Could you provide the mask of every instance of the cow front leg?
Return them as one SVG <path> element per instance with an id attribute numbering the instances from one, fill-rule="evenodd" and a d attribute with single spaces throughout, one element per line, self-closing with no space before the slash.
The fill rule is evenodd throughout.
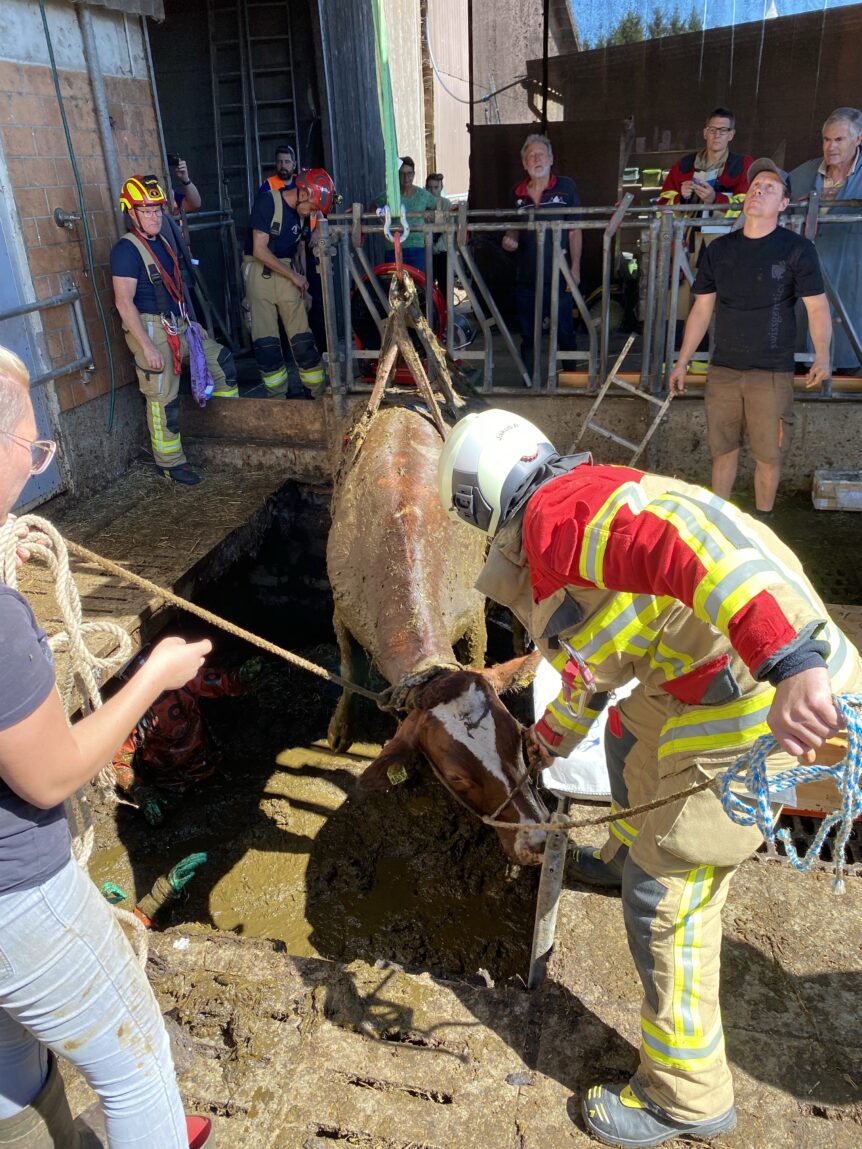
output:
<path id="1" fill-rule="evenodd" d="M 487 644 L 487 630 L 484 611 L 472 619 L 463 637 L 463 642 L 466 649 L 466 665 L 478 670 L 484 669 Z"/>
<path id="2" fill-rule="evenodd" d="M 352 691 L 344 690 L 328 726 L 328 743 L 335 752 L 346 752 L 356 739 L 355 728 L 356 695 Z M 342 677 L 355 683 L 360 660 L 356 658 L 357 647 L 349 631 L 336 610 L 333 621 L 340 654 Z"/>

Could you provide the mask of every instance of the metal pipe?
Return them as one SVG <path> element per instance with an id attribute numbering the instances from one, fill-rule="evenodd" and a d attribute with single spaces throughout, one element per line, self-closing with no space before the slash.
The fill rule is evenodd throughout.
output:
<path id="1" fill-rule="evenodd" d="M 609 333 L 611 271 L 613 243 L 626 212 L 633 200 L 633 193 L 626 193 L 609 220 L 603 234 L 602 290 L 601 297 L 601 341 L 599 374 L 603 379 L 606 375 L 609 355 Z"/>
<path id="2" fill-rule="evenodd" d="M 353 381 L 353 362 L 354 349 L 352 335 L 351 299 L 350 286 L 350 270 L 351 256 L 349 243 L 350 239 L 349 234 L 345 231 L 340 234 L 341 244 L 341 281 L 343 325 L 344 338 L 343 345 L 344 381 L 343 395 L 340 401 L 341 418 L 346 417 L 346 395 Z"/>
<path id="3" fill-rule="evenodd" d="M 586 328 L 588 335 L 588 389 L 595 390 L 596 371 L 598 360 L 598 337 L 589 310 L 578 285 L 574 279 L 567 261 L 560 258 L 560 271 Z M 572 352 L 558 352 L 558 358 L 578 357 L 582 354 L 576 351 Z"/>
<path id="4" fill-rule="evenodd" d="M 146 17 L 140 16 L 140 23 L 141 31 L 147 66 L 147 72 L 153 99 L 153 104 L 158 136 L 161 162 L 163 166 L 163 173 L 168 189 L 171 185 L 170 172 L 167 158 L 167 154 L 154 71 L 148 27 Z M 184 221 L 184 226 L 188 226 Z"/>
<path id="5" fill-rule="evenodd" d="M 677 315 L 679 300 L 679 276 L 682 269 L 683 239 L 685 228 L 685 221 L 678 218 L 673 220 L 672 233 L 669 312 L 666 330 L 664 358 L 665 368 L 665 377 L 668 377 L 673 365 L 676 340 Z"/>
<path id="6" fill-rule="evenodd" d="M 532 380 L 527 372 L 523 361 L 505 322 L 476 265 L 466 245 L 459 245 L 459 253 L 463 262 L 468 269 L 473 283 L 477 286 L 503 337 L 507 347 L 519 370 L 523 381 L 526 387 L 532 388 Z"/>
<path id="7" fill-rule="evenodd" d="M 353 253 L 359 261 L 367 279 L 375 293 L 380 303 L 384 315 L 388 313 L 389 309 L 389 303 L 387 294 L 383 290 L 381 284 L 371 265 L 364 247 L 353 247 Z"/>
<path id="8" fill-rule="evenodd" d="M 350 270 L 351 278 L 362 298 L 381 336 L 384 328 L 384 321 L 383 316 L 377 309 L 368 289 L 367 283 L 361 272 L 354 264 L 352 260 L 350 262 Z"/>
<path id="9" fill-rule="evenodd" d="M 648 251 L 647 288 L 643 319 L 643 336 L 641 378 L 641 388 L 648 389 L 651 371 L 651 362 L 656 284 L 656 266 L 659 226 L 658 217 L 650 221 L 647 231 L 648 241 Z"/>
<path id="10" fill-rule="evenodd" d="M 123 181 L 120 172 L 117 151 L 111 128 L 105 86 L 99 59 L 91 11 L 87 6 L 82 4 L 77 7 L 78 19 L 99 131 L 111 194 L 116 236 L 120 239 L 126 232 L 125 220 L 119 201 Z"/>
<path id="11" fill-rule="evenodd" d="M 670 269 L 673 218 L 671 214 L 663 213 L 660 218 L 660 225 L 656 266 L 655 324 L 654 345 L 658 352 L 650 386 L 652 393 L 657 394 L 663 387 L 667 365 L 661 363 L 661 351 L 664 345 L 663 335 L 667 314 L 668 292 L 668 280 Z"/>
<path id="12" fill-rule="evenodd" d="M 481 355 L 484 366 L 482 391 L 487 392 L 491 391 L 493 383 L 493 333 L 481 302 L 473 287 L 470 278 L 465 272 L 459 249 L 453 248 L 454 267 L 457 271 L 472 306 L 474 315 L 482 328 L 484 345 Z M 465 352 L 463 358 L 478 358 L 480 353 Z"/>
<path id="13" fill-rule="evenodd" d="M 334 292 L 332 274 L 332 251 L 330 230 L 327 219 L 323 216 L 318 225 L 320 230 L 317 248 L 317 255 L 322 298 L 327 345 L 327 362 L 333 394 L 341 390 L 339 342 L 334 302 Z"/>
<path id="14" fill-rule="evenodd" d="M 455 228 L 446 231 L 446 274 L 445 293 L 447 309 L 446 340 L 446 346 L 450 355 L 454 355 L 454 314 L 455 310 L 454 291 L 454 284 Z"/>
<path id="15" fill-rule="evenodd" d="M 13 308 L 0 312 L 0 322 L 10 319 L 30 314 L 36 311 L 42 311 L 81 299 L 80 293 L 77 288 L 72 291 L 19 305 Z"/>
<path id="16" fill-rule="evenodd" d="M 467 0 L 467 38 L 468 60 L 468 99 L 469 103 L 468 130 L 469 135 L 472 136 L 474 125 L 474 41 L 473 0 Z"/>
<path id="17" fill-rule="evenodd" d="M 546 390 L 556 389 L 557 351 L 558 336 L 560 296 L 560 246 L 562 231 L 562 222 L 554 220 L 551 225 L 552 243 L 551 292 L 549 320 L 549 336 Z"/>
<path id="18" fill-rule="evenodd" d="M 542 60 L 542 106 L 541 131 L 543 135 L 547 135 L 548 121 L 549 56 L 549 27 L 550 21 L 549 16 L 550 0 L 543 0 L 543 37 Z"/>
<path id="19" fill-rule="evenodd" d="M 92 358 L 81 358 L 61 367 L 30 379 L 30 384 L 31 388 L 62 377 L 81 371 L 92 370 L 94 364 Z"/>
<path id="20" fill-rule="evenodd" d="M 229 234 L 229 244 L 232 255 L 236 293 L 235 298 L 235 321 L 239 329 L 243 345 L 248 350 L 251 345 L 251 336 L 243 321 L 241 312 L 244 282 L 235 225 L 233 218 L 231 216 Z"/>
<path id="21" fill-rule="evenodd" d="M 544 295 L 544 253 L 547 228 L 544 222 L 536 224 L 537 233 L 536 244 L 533 331 L 534 346 L 533 351 L 533 362 L 530 385 L 539 388 L 542 346 Z"/>

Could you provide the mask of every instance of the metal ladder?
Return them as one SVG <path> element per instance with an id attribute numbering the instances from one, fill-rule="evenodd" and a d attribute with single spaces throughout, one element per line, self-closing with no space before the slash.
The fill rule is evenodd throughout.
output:
<path id="1" fill-rule="evenodd" d="M 638 460 L 657 429 L 666 412 L 673 397 L 671 393 L 663 400 L 618 377 L 618 372 L 634 341 L 635 336 L 631 334 L 600 389 L 592 406 L 586 416 L 577 438 L 573 444 L 572 451 L 579 445 L 585 433 L 590 430 L 634 452 L 628 462 L 632 464 Z M 658 408 L 650 425 L 640 443 L 633 442 L 594 422 L 593 417 L 611 388 L 616 388 L 627 394 L 643 399 Z"/>
<path id="2" fill-rule="evenodd" d="M 291 143 L 300 159 L 289 0 L 208 0 L 210 59 L 221 208 L 230 209 L 239 229 L 246 227 L 251 202 L 272 166 L 275 146 L 280 142 Z"/>

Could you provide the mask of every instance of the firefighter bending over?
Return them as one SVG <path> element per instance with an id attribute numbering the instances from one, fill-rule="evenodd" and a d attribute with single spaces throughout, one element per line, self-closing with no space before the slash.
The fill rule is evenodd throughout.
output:
<path id="1" fill-rule="evenodd" d="M 463 419 L 450 433 L 439 463 L 440 499 L 451 513 L 487 533 L 493 541 L 476 589 L 511 609 L 564 679 L 562 692 L 530 731 L 545 762 L 570 753 L 608 702 L 608 693 L 637 677 L 637 689 L 609 712 L 606 748 L 614 811 L 689 788 L 728 767 L 770 729 L 782 748 L 767 759 L 769 773 L 795 765 L 791 757 L 815 751 L 840 725 L 832 693 L 859 692 L 862 682 L 859 654 L 827 613 L 796 557 L 769 529 L 706 489 L 628 467 L 593 464 L 590 455 L 560 457 L 540 430 L 515 414 L 492 409 Z M 643 986 L 640 1065 L 628 1085 L 595 1084 L 582 1103 L 587 1128 L 606 1144 L 652 1146 L 677 1137 L 710 1138 L 735 1128 L 736 1116 L 719 1006 L 721 912 L 735 868 L 761 845 L 759 832 L 731 822 L 714 790 L 707 789 L 637 817 L 614 821 L 604 849 L 575 848 L 574 869 L 583 880 L 620 888 L 629 946 Z"/>

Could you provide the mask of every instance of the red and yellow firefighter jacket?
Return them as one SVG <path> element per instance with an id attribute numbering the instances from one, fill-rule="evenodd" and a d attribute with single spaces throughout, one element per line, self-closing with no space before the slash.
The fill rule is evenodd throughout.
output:
<path id="1" fill-rule="evenodd" d="M 813 646 L 816 664 L 826 663 L 836 693 L 860 688 L 860 663 L 857 651 L 830 618 L 795 556 L 765 527 L 707 490 L 673 479 L 618 466 L 583 464 L 541 486 L 495 538 L 476 588 L 512 609 L 563 678 L 563 689 L 536 725 L 537 734 L 555 754 L 566 756 L 580 741 L 614 689 L 636 677 L 655 717 L 654 739 L 671 773 L 702 755 L 732 758 L 769 729 L 765 721 L 775 691 L 767 679 L 778 663 Z"/>
<path id="2" fill-rule="evenodd" d="M 730 152 L 723 168 L 715 182 L 715 204 L 741 203 L 748 189 L 748 169 L 753 161 L 751 156 Z M 662 185 L 662 190 L 658 198 L 660 204 L 670 205 L 681 202 L 697 203 L 695 197 L 683 202 L 681 195 L 682 183 L 692 179 L 694 173 L 696 153 L 690 153 L 683 156 L 670 170 Z"/>

